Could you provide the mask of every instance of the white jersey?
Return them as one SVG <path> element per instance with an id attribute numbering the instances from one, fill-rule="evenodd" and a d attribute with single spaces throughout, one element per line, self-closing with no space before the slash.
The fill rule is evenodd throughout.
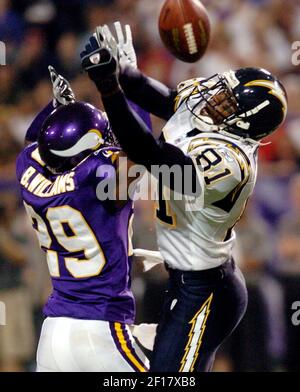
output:
<path id="1" fill-rule="evenodd" d="M 195 127 L 192 123 L 192 115 L 184 109 L 179 115 L 184 117 L 182 122 L 178 117 L 178 111 L 174 115 L 164 129 L 166 140 L 180 148 L 184 153 L 191 156 L 203 170 L 198 173 L 202 187 L 202 202 L 196 210 L 189 209 L 189 197 L 183 196 L 182 200 L 175 200 L 175 192 L 168 192 L 169 200 L 161 200 L 157 216 L 157 233 L 159 249 L 166 263 L 172 268 L 182 270 L 203 270 L 213 268 L 222 264 L 231 257 L 235 236 L 234 227 L 244 211 L 248 198 L 252 194 L 257 175 L 257 157 L 258 143 L 235 138 L 216 132 L 201 132 L 197 136 L 180 138 L 178 130 L 183 125 L 186 130 L 185 134 Z M 187 118 L 191 122 L 188 126 Z"/>

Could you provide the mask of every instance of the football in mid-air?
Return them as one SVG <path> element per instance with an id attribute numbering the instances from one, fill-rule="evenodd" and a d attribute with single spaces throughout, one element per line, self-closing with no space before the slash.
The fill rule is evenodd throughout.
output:
<path id="1" fill-rule="evenodd" d="M 160 12 L 159 23 L 159 30 L 161 39 L 168 50 L 177 58 L 185 62 L 192 63 L 198 61 L 205 53 L 209 43 L 210 35 L 210 23 L 207 11 L 206 9 L 200 0 L 166 0 Z"/>

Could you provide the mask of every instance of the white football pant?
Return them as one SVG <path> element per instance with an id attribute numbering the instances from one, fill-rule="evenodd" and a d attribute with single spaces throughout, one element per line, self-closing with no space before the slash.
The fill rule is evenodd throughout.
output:
<path id="1" fill-rule="evenodd" d="M 137 345 L 127 325 L 116 322 L 112 322 L 96 320 L 84 320 L 62 317 L 48 318 L 44 321 L 40 337 L 37 353 L 37 372 L 143 372 L 148 371 L 148 360 Z"/>

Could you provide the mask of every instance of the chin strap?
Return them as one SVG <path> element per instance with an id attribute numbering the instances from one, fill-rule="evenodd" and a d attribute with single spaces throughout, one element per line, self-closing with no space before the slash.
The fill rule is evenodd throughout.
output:
<path id="1" fill-rule="evenodd" d="M 258 142 L 259 146 L 263 146 L 261 147 L 265 146 L 270 145 L 273 143 L 270 141 L 268 142 Z"/>

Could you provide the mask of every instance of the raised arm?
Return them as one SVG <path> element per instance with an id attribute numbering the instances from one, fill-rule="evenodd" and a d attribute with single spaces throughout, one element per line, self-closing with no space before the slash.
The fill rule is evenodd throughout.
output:
<path id="1" fill-rule="evenodd" d="M 177 94 L 176 90 L 172 90 L 160 82 L 145 75 L 139 70 L 129 66 L 122 68 L 121 69 L 119 80 L 122 88 L 126 96 L 131 100 L 149 112 L 167 121 L 174 113 L 174 101 Z"/>
<path id="2" fill-rule="evenodd" d="M 193 179 L 197 179 L 196 169 L 191 158 L 187 156 L 178 148 L 162 141 L 156 141 L 145 124 L 131 109 L 126 101 L 125 95 L 119 82 L 118 73 L 117 48 L 116 44 L 112 39 L 108 40 L 103 33 L 103 29 L 97 28 L 97 37 L 93 36 L 86 47 L 86 50 L 81 54 L 83 67 L 88 73 L 90 77 L 95 83 L 102 96 L 104 106 L 109 118 L 113 131 L 118 139 L 123 150 L 127 155 L 130 160 L 143 165 L 150 171 L 152 165 L 166 165 L 170 167 L 178 164 L 183 170 L 187 164 L 191 166 Z"/>
<path id="3" fill-rule="evenodd" d="M 176 91 L 169 88 L 160 82 L 148 77 L 138 70 L 136 53 L 134 48 L 130 26 L 125 24 L 124 28 L 125 34 L 123 33 L 123 29 L 119 21 L 114 23 L 115 33 L 115 38 L 106 24 L 103 28 L 104 33 L 108 39 L 116 40 L 118 51 L 118 59 L 120 66 L 119 80 L 123 90 L 127 98 L 134 102 L 147 111 L 163 119 L 167 120 L 174 114 L 174 100 L 177 94 Z"/>
<path id="4" fill-rule="evenodd" d="M 187 157 L 180 149 L 161 140 L 155 140 L 148 127 L 135 113 L 127 103 L 125 95 L 120 87 L 111 94 L 102 93 L 102 100 L 113 130 L 123 150 L 131 161 L 144 165 L 149 171 L 152 165 L 161 165 L 165 164 L 169 166 L 178 165 L 183 166 L 191 163 L 191 158 Z M 101 86 L 99 90 L 101 94 Z"/>
<path id="5" fill-rule="evenodd" d="M 55 108 L 54 104 L 52 99 L 47 106 L 43 108 L 41 112 L 35 117 L 28 129 L 25 136 L 25 144 L 30 144 L 36 142 L 38 139 L 39 133 L 43 124 L 46 119 Z"/>

